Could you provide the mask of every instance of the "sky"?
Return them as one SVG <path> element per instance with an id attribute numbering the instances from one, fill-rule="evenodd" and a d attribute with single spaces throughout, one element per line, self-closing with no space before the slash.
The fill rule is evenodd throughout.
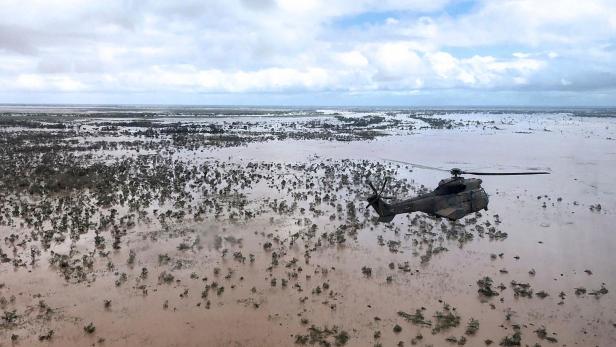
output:
<path id="1" fill-rule="evenodd" d="M 616 106 L 616 0 L 230 0 L 180 1 L 118 0 L 0 0 L 0 103 L 157 104 L 228 105 L 298 105 L 419 106 L 476 105 L 554 106 Z"/>

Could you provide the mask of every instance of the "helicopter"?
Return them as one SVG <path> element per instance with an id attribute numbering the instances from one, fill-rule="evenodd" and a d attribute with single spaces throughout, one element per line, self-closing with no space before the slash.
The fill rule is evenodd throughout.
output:
<path id="1" fill-rule="evenodd" d="M 378 221 L 387 223 L 392 221 L 397 214 L 417 212 L 423 212 L 432 216 L 446 218 L 452 221 L 458 220 L 471 213 L 488 209 L 489 196 L 481 186 L 482 180 L 478 178 L 465 178 L 461 175 L 470 175 L 483 176 L 492 175 L 496 176 L 513 175 L 529 175 L 550 174 L 550 172 L 542 171 L 516 172 L 485 172 L 465 171 L 455 167 L 449 170 L 395 160 L 386 159 L 388 161 L 400 163 L 420 168 L 448 172 L 452 176 L 441 180 L 436 188 L 431 192 L 408 199 L 389 203 L 384 201 L 396 198 L 382 195 L 388 180 L 386 177 L 378 191 L 368 178 L 367 182 L 373 193 L 367 200 L 368 204 L 366 208 L 372 206 L 379 216 Z"/>

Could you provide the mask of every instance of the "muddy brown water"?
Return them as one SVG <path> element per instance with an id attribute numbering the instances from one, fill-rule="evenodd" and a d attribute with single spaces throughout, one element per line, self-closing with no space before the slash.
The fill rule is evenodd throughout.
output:
<path id="1" fill-rule="evenodd" d="M 595 118 L 572 122 L 566 117 L 547 117 L 543 121 L 525 120 L 503 129 L 425 130 L 412 135 L 389 137 L 371 141 L 343 143 L 320 141 L 276 141 L 249 144 L 245 147 L 175 153 L 180 160 L 205 161 L 215 158 L 233 161 L 314 162 L 345 159 L 363 160 L 398 159 L 436 166 L 499 170 L 549 168 L 553 174 L 546 176 L 484 178 L 484 187 L 490 195 L 490 210 L 483 213 L 486 221 L 498 214 L 507 239 L 500 241 L 477 237 L 460 247 L 457 241 L 441 240 L 448 251 L 433 255 L 429 262 L 422 264 L 419 257 L 426 249 L 412 244 L 410 217 L 396 216 L 397 234 L 383 223 L 359 230 L 356 240 L 349 239 L 342 245 L 317 248 L 306 265 L 303 244 L 276 243 L 273 237 L 287 240 L 292 233 L 305 228 L 296 224 L 297 217 L 270 213 L 242 223 L 211 219 L 174 225 L 172 229 L 191 228 L 185 235 L 162 231 L 155 223 L 131 228 L 121 249 L 110 253 L 109 259 L 97 259 L 92 283 L 68 283 L 43 259 L 34 267 L 14 268 L 9 264 L 0 264 L 0 296 L 16 298 L 2 310 L 16 309 L 20 313 L 31 312 L 13 328 L 0 327 L 0 345 L 100 346 L 249 346 L 294 345 L 295 334 L 305 334 L 312 323 L 319 328 L 336 326 L 348 332 L 351 346 L 394 345 L 401 341 L 408 346 L 419 333 L 424 337 L 416 345 L 448 346 L 447 337 L 461 337 L 471 316 L 481 322 L 476 336 L 466 336 L 468 346 L 481 346 L 489 338 L 497 345 L 504 336 L 514 334 L 513 325 L 521 325 L 522 345 L 553 345 L 533 332 L 543 326 L 563 346 L 615 346 L 616 342 L 616 154 L 611 120 Z M 430 328 L 407 323 L 396 312 L 412 313 L 423 307 L 428 320 L 446 303 L 454 307 L 461 318 L 460 326 L 433 335 Z M 442 177 L 439 173 L 399 166 L 397 176 L 433 188 Z M 508 288 L 494 298 L 482 298 L 477 292 L 476 280 L 489 275 L 496 285 L 502 283 Z M 543 289 L 550 295 L 545 298 L 514 297 L 510 281 L 530 283 L 535 293 Z M 241 244 L 222 241 L 229 252 L 224 258 L 216 247 L 216 236 L 242 238 Z M 574 294 L 575 288 L 598 289 L 603 285 L 610 291 L 601 297 Z M 398 253 L 378 244 L 378 238 L 402 241 Z M 201 297 L 205 286 L 215 281 L 225 289 L 219 296 L 213 288 L 205 299 Z M 232 252 L 255 255 L 255 263 L 234 261 Z M 280 265 L 269 271 L 272 251 L 284 253 Z M 47 317 L 37 315 L 40 299 L 55 311 Z M 93 237 L 82 237 L 77 247 L 84 251 L 92 250 Z M 177 248 L 182 241 L 193 242 L 199 235 L 199 247 L 182 251 Z M 411 272 L 388 268 L 388 263 L 401 264 L 408 260 Z M 181 267 L 158 263 L 159 254 L 166 254 Z M 324 231 L 337 224 L 324 218 L 315 219 Z M 160 283 L 159 276 L 165 270 L 174 276 L 172 283 Z M 27 229 L 0 228 L 2 238 Z M 136 261 L 131 267 L 126 263 L 129 248 L 136 251 Z M 115 282 L 123 271 L 129 279 L 118 287 Z M 40 342 L 38 337 L 53 329 L 52 339 Z M 268 195 L 268 187 L 260 187 L 254 198 Z M 92 321 L 96 329 L 91 335 L 82 328 Z M 366 277 L 360 269 L 364 266 L 372 268 L 372 276 Z M 591 211 L 589 206 L 600 202 L 602 211 Z M 325 282 L 330 287 L 317 294 L 313 292 L 318 285 L 322 289 Z M 139 278 L 143 267 L 149 269 L 147 278 Z M 264 250 L 264 242 L 273 242 L 272 250 Z M 111 271 L 105 266 L 109 260 L 117 267 Z M 9 341 L 12 334 L 20 335 L 15 343 Z M 397 333 L 392 330 L 396 323 L 403 329 Z M 288 286 L 282 287 L 282 278 L 289 278 Z M 111 307 L 105 307 L 104 300 L 111 300 Z M 558 295 L 562 290 L 566 295 L 562 301 Z M 298 262 L 287 267 L 293 257 Z"/>

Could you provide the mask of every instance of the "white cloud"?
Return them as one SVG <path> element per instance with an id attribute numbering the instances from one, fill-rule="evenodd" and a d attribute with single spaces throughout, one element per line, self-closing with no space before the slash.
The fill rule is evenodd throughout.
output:
<path id="1" fill-rule="evenodd" d="M 436 52 L 428 55 L 428 59 L 431 64 L 433 69 L 439 78 L 443 79 L 447 79 L 457 72 L 458 68 L 459 61 L 450 54 L 445 52 Z"/>
<path id="2" fill-rule="evenodd" d="M 370 61 L 376 68 L 378 72 L 375 76 L 378 80 L 399 80 L 409 76 L 415 76 L 423 72 L 423 62 L 416 52 L 411 49 L 405 43 L 387 43 L 374 46 L 374 51 L 370 52 Z"/>
<path id="3" fill-rule="evenodd" d="M 362 68 L 367 67 L 369 63 L 367 59 L 361 52 L 357 51 L 349 51 L 347 52 L 343 52 L 335 54 L 337 60 L 344 65 L 348 67 L 355 68 Z"/>
<path id="4" fill-rule="evenodd" d="M 10 83 L 10 85 L 22 90 L 31 91 L 41 91 L 54 90 L 62 92 L 76 92 L 85 91 L 87 88 L 82 82 L 65 75 L 57 75 L 51 76 L 47 75 L 25 74 L 20 74 L 13 83 Z"/>
<path id="5" fill-rule="evenodd" d="M 538 89 L 565 89 L 573 85 L 588 89 L 616 87 L 609 76 L 616 74 L 616 29 L 616 2 L 607 0 L 563 1 L 506 0 L 498 1 L 478 0 L 471 12 L 452 16 L 442 10 L 454 0 L 359 0 L 354 2 L 338 0 L 253 0 L 160 2 L 156 1 L 28 1 L 4 0 L 0 5 L 0 92 L 130 92 L 233 93 L 360 92 L 432 90 L 462 88 L 477 90 L 533 88 Z M 361 22 L 363 15 L 376 14 L 377 21 Z M 569 71 L 567 81 L 560 76 L 563 69 Z"/>
<path id="6" fill-rule="evenodd" d="M 506 86 L 510 80 L 517 85 L 526 84 L 526 77 L 542 68 L 546 64 L 539 60 L 523 58 L 527 55 L 517 55 L 516 59 L 508 60 L 499 60 L 491 56 L 480 56 L 476 55 L 470 58 L 462 59 L 457 59 L 448 53 L 442 52 L 436 52 L 427 56 L 435 73 L 440 79 L 451 83 L 457 81 L 470 86 L 476 86 L 478 85 L 487 87 Z"/>
<path id="7" fill-rule="evenodd" d="M 516 52 L 512 54 L 514 57 L 523 59 L 526 58 L 530 57 L 532 55 L 528 53 L 518 52 Z"/>
<path id="8" fill-rule="evenodd" d="M 454 19 L 444 18 L 440 24 L 440 30 L 431 39 L 437 40 L 442 44 L 462 46 L 475 46 L 506 43 L 510 44 L 520 44 L 535 47 L 547 44 L 583 44 L 613 37 L 616 27 L 616 2 L 609 0 L 590 0 L 586 1 L 570 0 L 507 0 L 493 1 L 483 0 L 477 11 L 466 16 Z"/>
<path id="9" fill-rule="evenodd" d="M 399 23 L 399 20 L 396 19 L 391 17 L 388 17 L 385 21 L 386 24 L 389 25 L 395 25 Z"/>

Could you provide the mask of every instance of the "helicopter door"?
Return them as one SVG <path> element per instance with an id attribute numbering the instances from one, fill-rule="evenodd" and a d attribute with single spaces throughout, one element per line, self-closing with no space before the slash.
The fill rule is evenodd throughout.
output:
<path id="1" fill-rule="evenodd" d="M 467 191 L 460 194 L 453 194 L 441 201 L 437 203 L 436 210 L 434 213 L 435 215 L 446 218 L 452 220 L 457 220 L 462 218 L 472 211 L 473 204 L 472 203 L 473 196 L 471 195 L 471 191 Z M 457 185 L 460 186 L 465 186 L 463 185 Z"/>

